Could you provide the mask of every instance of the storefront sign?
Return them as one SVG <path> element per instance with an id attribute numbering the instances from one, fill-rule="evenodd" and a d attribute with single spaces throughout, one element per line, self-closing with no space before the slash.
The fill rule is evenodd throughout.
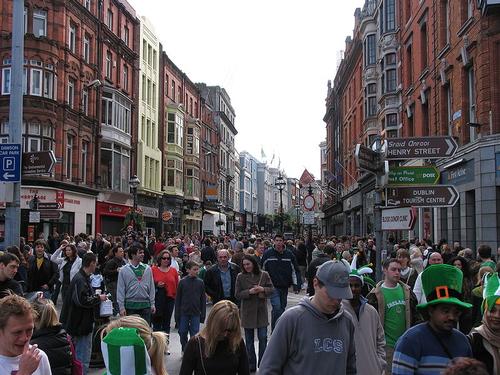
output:
<path id="1" fill-rule="evenodd" d="M 467 162 L 447 170 L 442 173 L 442 184 L 458 185 L 474 181 L 475 176 L 474 175 L 474 160 L 472 159 L 467 161 Z"/>
<path id="2" fill-rule="evenodd" d="M 205 197 L 207 201 L 217 201 L 218 199 L 218 192 L 217 185 L 215 184 L 211 184 L 207 183 L 206 192 Z"/>
<path id="3" fill-rule="evenodd" d="M 415 224 L 416 220 L 416 209 L 413 207 L 405 207 L 407 208 L 402 208 L 386 209 L 382 210 L 382 231 L 395 230 L 408 230 L 412 229 Z"/>
<path id="4" fill-rule="evenodd" d="M 144 217 L 158 218 L 159 216 L 159 210 L 156 208 L 139 205 L 138 204 L 138 209 L 142 211 Z"/>

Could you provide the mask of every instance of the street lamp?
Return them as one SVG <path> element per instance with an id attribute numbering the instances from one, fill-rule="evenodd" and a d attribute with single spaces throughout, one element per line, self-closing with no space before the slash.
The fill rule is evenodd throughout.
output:
<path id="1" fill-rule="evenodd" d="M 223 205 L 222 202 L 218 201 L 216 204 L 218 208 L 219 214 L 219 218 L 216 224 L 219 228 L 219 238 L 222 234 L 222 227 L 224 223 L 221 218 L 221 210 Z"/>
<path id="2" fill-rule="evenodd" d="M 298 202 L 295 206 L 296 210 L 296 222 L 297 234 L 297 238 L 299 238 L 300 234 L 300 216 L 299 218 L 300 212 L 300 205 Z"/>
<path id="3" fill-rule="evenodd" d="M 131 177 L 129 181 L 129 185 L 132 191 L 133 197 L 133 211 L 136 212 L 137 210 L 137 189 L 140 184 L 140 182 L 139 178 L 135 175 Z"/>
<path id="4" fill-rule="evenodd" d="M 280 195 L 279 194 L 280 200 L 280 205 L 279 209 L 280 219 L 280 229 L 282 235 L 284 231 L 283 206 L 283 200 L 282 193 L 284 188 L 286 184 L 286 182 L 281 174 L 281 170 L 278 176 L 275 181 L 275 186 L 278 188 Z"/>

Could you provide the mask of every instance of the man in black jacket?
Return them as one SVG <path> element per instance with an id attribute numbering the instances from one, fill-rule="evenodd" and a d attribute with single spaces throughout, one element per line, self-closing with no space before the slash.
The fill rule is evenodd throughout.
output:
<path id="1" fill-rule="evenodd" d="M 75 275 L 71 282 L 66 301 L 64 301 L 63 310 L 61 313 L 61 321 L 65 321 L 65 327 L 67 331 L 72 337 L 75 346 L 76 358 L 82 362 L 85 375 L 88 371 L 92 346 L 92 336 L 94 325 L 94 308 L 107 298 L 105 294 L 97 295 L 94 294 L 90 283 L 90 275 L 95 272 L 97 260 L 95 254 L 91 253 L 87 253 L 83 256 L 82 263 L 82 267 L 79 272 Z"/>
<path id="2" fill-rule="evenodd" d="M 237 265 L 229 262 L 229 252 L 225 249 L 217 251 L 217 263 L 214 265 L 206 272 L 204 280 L 206 292 L 211 298 L 214 304 L 222 300 L 229 300 L 235 303 L 237 303 L 235 296 L 235 281 L 240 269 Z"/>
<path id="3" fill-rule="evenodd" d="M 38 239 L 35 243 L 35 255 L 30 258 L 28 263 L 28 282 L 27 291 L 30 292 L 42 291 L 44 294 L 44 298 L 50 299 L 55 283 L 59 277 L 59 273 L 57 265 L 51 261 L 49 257 L 46 253 L 46 244 L 44 240 Z"/>
<path id="4" fill-rule="evenodd" d="M 313 282 L 314 278 L 316 275 L 318 267 L 327 261 L 332 260 L 335 256 L 335 247 L 332 245 L 326 245 L 323 252 L 318 255 L 314 260 L 312 260 L 308 267 L 306 272 L 306 276 L 308 281 L 307 292 L 312 297 L 315 293 Z"/>
<path id="5" fill-rule="evenodd" d="M 119 307 L 117 301 L 117 288 L 118 274 L 121 268 L 125 266 L 126 262 L 124 258 L 124 250 L 121 244 L 117 244 L 113 249 L 113 257 L 105 263 L 103 271 L 103 277 L 105 278 L 106 286 L 107 290 L 110 292 L 113 303 L 113 312 L 116 316 L 119 312 Z"/>
<path id="6" fill-rule="evenodd" d="M 0 299 L 12 292 L 20 296 L 23 296 L 22 288 L 19 282 L 13 279 L 17 272 L 20 262 L 16 255 L 9 253 L 3 253 L 0 257 Z"/>

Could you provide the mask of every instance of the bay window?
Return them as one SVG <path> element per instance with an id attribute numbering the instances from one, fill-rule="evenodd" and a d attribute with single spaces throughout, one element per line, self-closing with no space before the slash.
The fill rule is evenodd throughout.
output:
<path id="1" fill-rule="evenodd" d="M 180 114 L 176 113 L 168 113 L 167 130 L 167 143 L 175 144 L 179 146 L 179 147 L 183 147 L 183 138 L 184 118 Z"/>
<path id="2" fill-rule="evenodd" d="M 167 171 L 167 177 L 166 179 L 168 187 L 174 187 L 177 189 L 182 190 L 183 186 L 183 161 L 178 159 L 168 158 L 166 167 Z"/>
<path id="3" fill-rule="evenodd" d="M 100 163 L 101 181 L 101 185 L 105 188 L 112 190 L 129 193 L 130 161 L 130 149 L 116 143 L 110 142 L 103 142 L 101 148 L 101 159 Z"/>
<path id="4" fill-rule="evenodd" d="M 37 37 L 42 37 L 47 36 L 47 12 L 44 10 L 35 9 L 33 12 L 33 34 Z"/>

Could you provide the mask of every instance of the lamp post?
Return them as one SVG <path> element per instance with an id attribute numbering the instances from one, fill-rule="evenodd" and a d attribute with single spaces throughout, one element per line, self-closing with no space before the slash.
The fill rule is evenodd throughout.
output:
<path id="1" fill-rule="evenodd" d="M 218 208 L 219 214 L 219 219 L 216 224 L 218 224 L 219 228 L 219 238 L 222 234 L 222 227 L 223 223 L 221 217 L 221 210 L 223 205 L 222 202 L 218 201 L 216 204 Z"/>
<path id="2" fill-rule="evenodd" d="M 135 175 L 131 177 L 129 181 L 129 185 L 132 191 L 133 197 L 133 211 L 136 212 L 137 210 L 137 189 L 140 184 L 140 182 L 139 178 Z"/>
<path id="3" fill-rule="evenodd" d="M 275 185 L 278 189 L 279 191 L 280 205 L 279 209 L 280 221 L 280 227 L 281 235 L 284 231 L 283 208 L 283 198 L 282 196 L 283 190 L 286 184 L 286 182 L 281 174 L 281 170 L 277 178 L 276 177 Z"/>
<path id="4" fill-rule="evenodd" d="M 296 210 L 296 222 L 297 238 L 299 238 L 300 234 L 300 217 L 299 219 L 300 211 L 300 205 L 298 202 L 295 206 Z"/>

